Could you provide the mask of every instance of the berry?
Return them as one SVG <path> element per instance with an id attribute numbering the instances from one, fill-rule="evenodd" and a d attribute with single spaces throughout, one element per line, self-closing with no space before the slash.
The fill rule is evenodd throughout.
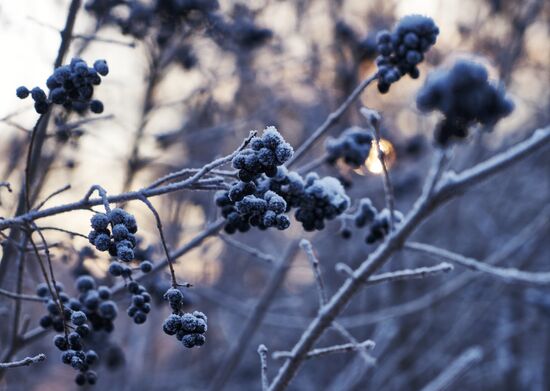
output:
<path id="1" fill-rule="evenodd" d="M 104 107 L 102 102 L 98 100 L 92 100 L 90 103 L 90 110 L 94 113 L 98 114 L 103 112 L 104 111 Z"/>
<path id="2" fill-rule="evenodd" d="M 76 281 L 76 287 L 78 291 L 82 292 L 86 292 L 95 288 L 95 281 L 91 276 L 85 275 L 84 276 L 80 276 Z"/>
<path id="3" fill-rule="evenodd" d="M 123 272 L 123 266 L 118 262 L 113 262 L 109 265 L 109 269 L 108 269 L 110 274 L 116 277 L 119 276 L 121 276 Z"/>
<path id="4" fill-rule="evenodd" d="M 30 91 L 25 86 L 21 86 L 17 88 L 16 93 L 17 97 L 21 99 L 24 99 L 28 97 L 30 93 Z"/>
<path id="5" fill-rule="evenodd" d="M 101 76 L 105 76 L 108 74 L 109 70 L 108 66 L 106 61 L 101 59 L 102 60 L 96 60 L 93 65 L 93 67 Z"/>
<path id="6" fill-rule="evenodd" d="M 87 320 L 86 314 L 84 312 L 80 311 L 76 311 L 72 313 L 71 318 L 71 322 L 76 326 L 80 326 L 84 324 Z"/>
<path id="7" fill-rule="evenodd" d="M 110 243 L 110 239 L 109 235 L 102 233 L 96 236 L 94 244 L 99 251 L 107 251 L 109 248 Z"/>
<path id="8" fill-rule="evenodd" d="M 140 268 L 143 273 L 147 273 L 151 272 L 153 268 L 153 264 L 149 261 L 144 261 L 140 263 Z"/>
<path id="9" fill-rule="evenodd" d="M 36 294 L 40 297 L 46 297 L 49 293 L 49 289 L 46 283 L 41 283 L 37 286 L 36 290 Z"/>
<path id="10" fill-rule="evenodd" d="M 99 307 L 99 314 L 106 319 L 111 320 L 115 319 L 118 313 L 118 309 L 116 303 L 110 300 L 109 301 L 105 301 L 100 304 Z"/>
<path id="11" fill-rule="evenodd" d="M 64 336 L 60 335 L 56 335 L 54 338 L 54 344 L 59 350 L 64 351 L 68 349 L 68 345 L 67 341 Z"/>
<path id="12" fill-rule="evenodd" d="M 92 228 L 97 231 L 102 231 L 107 229 L 109 224 L 109 220 L 106 214 L 102 213 L 98 213 L 94 215 L 93 215 L 90 221 L 91 223 Z"/>

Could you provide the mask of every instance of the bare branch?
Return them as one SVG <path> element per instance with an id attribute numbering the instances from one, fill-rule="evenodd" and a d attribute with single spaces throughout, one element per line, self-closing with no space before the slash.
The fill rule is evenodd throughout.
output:
<path id="1" fill-rule="evenodd" d="M 323 348 L 319 348 L 309 351 L 306 356 L 306 359 L 309 359 L 331 354 L 338 353 L 346 353 L 355 351 L 358 349 L 367 349 L 371 350 L 375 347 L 376 343 L 370 340 L 366 340 L 358 344 L 351 343 L 331 346 Z M 272 359 L 286 359 L 292 357 L 291 352 L 285 351 L 277 351 L 272 354 Z"/>
<path id="2" fill-rule="evenodd" d="M 207 164 L 197 171 L 192 177 L 187 180 L 190 185 L 195 183 L 199 179 L 216 168 L 229 162 L 243 149 L 248 145 L 250 141 L 257 133 L 256 131 L 251 131 L 249 135 L 243 142 L 234 152 L 229 155 L 222 157 L 211 162 Z M 166 175 L 166 176 L 160 178 L 151 184 L 147 189 L 152 189 L 157 187 L 161 184 L 167 181 L 178 177 L 189 171 L 188 169 L 184 169 Z"/>
<path id="3" fill-rule="evenodd" d="M 295 152 L 291 159 L 285 165 L 289 167 L 297 161 L 327 130 L 338 121 L 341 117 L 351 105 L 359 96 L 367 86 L 377 79 L 378 75 L 377 72 L 365 79 L 359 84 L 339 107 L 327 117 L 323 123 L 314 131 L 312 135 L 307 138 Z"/>
<path id="4" fill-rule="evenodd" d="M 481 361 L 483 357 L 483 351 L 479 346 L 475 346 L 466 350 L 458 357 L 439 375 L 431 382 L 422 389 L 422 391 L 440 391 L 448 389 L 459 379 L 461 375 L 469 369 L 473 365 Z"/>
<path id="5" fill-rule="evenodd" d="M 474 259 L 440 248 L 427 244 L 415 242 L 407 242 L 404 247 L 410 250 L 430 255 L 435 258 L 441 258 L 458 264 L 473 270 L 484 272 L 496 277 L 500 278 L 509 283 L 521 283 L 533 285 L 546 285 L 550 284 L 550 272 L 531 272 L 523 271 L 513 268 L 503 268 L 484 263 Z"/>
<path id="6" fill-rule="evenodd" d="M 72 185 L 68 184 L 63 187 L 55 191 L 49 195 L 34 208 L 35 210 L 39 210 L 45 203 L 57 195 L 60 194 L 65 191 L 69 190 L 72 187 L 70 186 Z"/>
<path id="7" fill-rule="evenodd" d="M 327 302 L 327 296 L 324 285 L 318 259 L 315 255 L 311 243 L 306 239 L 302 239 L 300 242 L 300 246 L 306 254 L 314 273 L 319 298 L 320 308 Z"/>
<path id="8" fill-rule="evenodd" d="M 271 264 L 275 262 L 274 258 L 268 254 L 264 254 L 262 251 L 234 239 L 227 235 L 220 235 L 219 237 L 226 243 L 253 256 L 254 257 Z"/>
<path id="9" fill-rule="evenodd" d="M 17 300 L 18 299 L 30 301 L 44 302 L 45 300 L 42 298 L 38 296 L 32 295 L 20 294 L 12 292 L 2 289 L 0 289 L 0 295 Z"/>
<path id="10" fill-rule="evenodd" d="M 426 267 L 421 267 L 413 269 L 405 269 L 392 272 L 382 273 L 371 276 L 368 280 L 364 281 L 364 284 L 369 285 L 413 279 L 420 279 L 439 274 L 448 272 L 454 269 L 453 265 L 446 262 L 443 262 L 437 265 Z M 349 278 L 353 278 L 353 271 L 347 264 L 339 263 L 335 266 L 337 271 L 345 273 Z"/>
<path id="11" fill-rule="evenodd" d="M 262 391 L 267 391 L 269 386 L 269 381 L 267 375 L 267 356 L 268 350 L 266 346 L 262 344 L 259 346 L 257 351 L 260 357 L 261 367 L 261 377 Z"/>
<path id="12" fill-rule="evenodd" d="M 211 390 L 221 390 L 238 364 L 245 350 L 257 329 L 263 320 L 266 313 L 274 298 L 276 293 L 283 282 L 292 261 L 297 247 L 297 243 L 293 242 L 289 246 L 274 270 L 272 275 L 269 280 L 265 289 L 255 305 L 249 318 L 243 326 L 240 334 L 238 338 L 232 345 L 228 353 L 222 363 L 210 387 Z"/>
<path id="13" fill-rule="evenodd" d="M 41 353 L 33 357 L 27 357 L 21 360 L 10 362 L 4 363 L 0 363 L 0 369 L 5 369 L 31 365 L 40 362 L 44 361 L 46 359 L 46 355 Z"/>

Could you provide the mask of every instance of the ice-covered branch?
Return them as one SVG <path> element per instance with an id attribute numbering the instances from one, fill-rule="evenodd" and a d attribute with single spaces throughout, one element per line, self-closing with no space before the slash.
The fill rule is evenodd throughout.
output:
<path id="1" fill-rule="evenodd" d="M 0 364 L 0 369 L 5 369 L 19 367 L 23 366 L 27 366 L 41 362 L 45 360 L 46 359 L 46 355 L 41 353 L 37 355 L 32 357 L 27 357 L 21 360 L 11 362 L 1 363 Z"/>
<path id="2" fill-rule="evenodd" d="M 496 277 L 500 278 L 509 283 L 521 283 L 533 285 L 546 285 L 550 284 L 550 272 L 531 272 L 523 271 L 513 268 L 506 268 L 495 266 L 481 262 L 472 258 L 468 257 L 440 248 L 428 244 L 413 242 L 408 242 L 404 247 L 410 250 L 430 255 L 435 258 L 443 259 L 463 266 L 473 270 L 480 271 Z"/>

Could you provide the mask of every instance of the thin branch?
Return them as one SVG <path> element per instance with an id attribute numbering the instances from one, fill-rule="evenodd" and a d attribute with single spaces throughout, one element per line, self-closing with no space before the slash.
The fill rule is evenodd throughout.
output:
<path id="1" fill-rule="evenodd" d="M 465 351 L 457 358 L 441 373 L 438 376 L 422 389 L 422 391 L 440 391 L 448 389 L 451 386 L 473 365 L 481 361 L 483 357 L 483 350 L 478 346 L 474 346 Z"/>
<path id="2" fill-rule="evenodd" d="M 254 334 L 263 320 L 265 315 L 275 296 L 285 278 L 297 248 L 297 243 L 292 242 L 287 249 L 272 274 L 265 289 L 258 300 L 253 309 L 250 316 L 246 322 L 242 327 L 242 331 L 238 337 L 233 343 L 230 349 L 219 368 L 210 386 L 210 390 L 221 390 L 239 363 L 244 353 Z"/>
<path id="3" fill-rule="evenodd" d="M 88 236 L 85 235 L 77 232 L 65 229 L 59 227 L 41 226 L 37 226 L 38 228 L 39 229 L 43 231 L 48 230 L 57 231 L 61 232 L 66 233 L 72 236 L 76 236 L 88 239 Z M 50 244 L 49 247 L 53 247 Z"/>
<path id="4" fill-rule="evenodd" d="M 18 299 L 23 300 L 40 302 L 44 302 L 46 300 L 45 299 L 38 296 L 33 295 L 29 295 L 11 292 L 3 289 L 0 289 L 0 295 L 13 299 L 20 300 Z"/>
<path id="5" fill-rule="evenodd" d="M 250 141 L 257 133 L 256 131 L 251 131 L 249 135 L 237 149 L 232 153 L 224 157 L 219 158 L 207 164 L 201 168 L 197 170 L 195 174 L 190 178 L 188 180 L 190 184 L 197 182 L 195 181 L 216 168 L 223 165 L 229 162 L 242 150 L 248 145 Z M 185 173 L 189 172 L 189 169 L 184 169 L 168 174 L 165 176 L 158 179 L 150 185 L 147 189 L 153 189 L 157 187 L 161 184 L 169 180 L 179 177 Z"/>
<path id="6" fill-rule="evenodd" d="M 240 250 L 249 254 L 254 257 L 271 264 L 275 262 L 275 259 L 271 255 L 263 253 L 261 250 L 257 249 L 246 244 L 236 240 L 227 235 L 219 235 L 219 238 L 228 244 Z"/>
<path id="7" fill-rule="evenodd" d="M 335 330 L 343 337 L 351 343 L 359 353 L 361 357 L 367 366 L 368 367 L 376 365 L 376 359 L 368 354 L 366 347 L 361 347 L 359 341 L 344 327 L 340 323 L 333 321 L 331 326 Z"/>
<path id="8" fill-rule="evenodd" d="M 378 75 L 377 72 L 360 82 L 360 83 L 345 100 L 334 112 L 330 113 L 323 123 L 309 136 L 295 152 L 286 164 L 288 168 L 297 161 L 332 125 L 336 123 L 351 105 L 359 96 L 367 86 L 377 79 Z"/>
<path id="9" fill-rule="evenodd" d="M 372 131 L 374 135 L 377 155 L 381 165 L 383 173 L 383 181 L 386 204 L 390 214 L 390 222 L 389 220 L 390 231 L 393 231 L 395 223 L 395 203 L 393 187 L 385 160 L 385 155 L 381 148 L 380 143 L 381 138 L 380 125 L 381 119 L 379 113 L 366 107 L 362 107 L 359 112 L 365 117 L 368 126 Z"/>
<path id="10" fill-rule="evenodd" d="M 370 340 L 366 340 L 358 344 L 351 343 L 331 346 L 329 347 L 313 349 L 306 354 L 306 359 L 316 358 L 322 356 L 338 353 L 346 353 L 356 351 L 359 349 L 367 349 L 371 350 L 375 347 L 376 343 Z M 272 354 L 272 359 L 287 359 L 292 357 L 291 352 L 285 351 L 277 351 Z"/>
<path id="11" fill-rule="evenodd" d="M 327 301 L 327 296 L 324 285 L 318 259 L 315 255 L 311 243 L 306 239 L 302 239 L 300 242 L 301 249 L 305 252 L 309 262 L 313 270 L 315 277 L 320 306 L 321 308 Z"/>
<path id="12" fill-rule="evenodd" d="M 267 391 L 269 386 L 269 381 L 267 375 L 267 356 L 268 350 L 266 346 L 262 344 L 259 346 L 257 351 L 260 357 L 261 367 L 261 377 L 262 391 Z"/>
<path id="13" fill-rule="evenodd" d="M 45 203 L 57 195 L 61 194 L 61 193 L 70 189 L 72 185 L 68 184 L 67 185 L 55 191 L 49 195 L 34 208 L 35 210 L 39 210 Z"/>
<path id="14" fill-rule="evenodd" d="M 100 186 L 93 185 L 83 198 L 79 201 L 36 211 L 30 211 L 8 219 L 0 220 L 0 230 L 19 225 L 26 224 L 31 221 L 71 211 L 89 209 L 94 206 L 102 204 L 105 206 L 111 203 L 121 203 L 133 200 L 139 200 L 142 196 L 149 198 L 190 188 L 196 190 L 200 189 L 211 190 L 216 190 L 221 188 L 214 185 L 219 183 L 221 179 L 213 178 L 199 180 L 208 170 L 203 168 L 192 177 L 183 181 L 169 184 L 161 187 L 128 192 L 104 198 L 90 198 L 95 190 L 99 190 Z"/>
<path id="15" fill-rule="evenodd" d="M 327 296 L 318 260 L 314 253 L 311 243 L 305 239 L 300 240 L 300 246 L 306 254 L 314 272 L 320 305 L 320 311 L 322 310 L 327 301 Z M 354 345 L 358 345 L 359 343 L 344 327 L 335 321 L 334 321 L 331 326 L 343 337 L 348 340 Z M 365 349 L 358 347 L 357 349 L 365 362 L 368 366 L 375 365 L 376 360 L 367 353 Z"/>
<path id="16" fill-rule="evenodd" d="M 410 250 L 430 255 L 435 258 L 441 258 L 446 260 L 463 266 L 473 270 L 484 272 L 496 277 L 500 278 L 509 283 L 522 283 L 532 285 L 546 285 L 550 284 L 550 272 L 533 272 L 523 271 L 513 268 L 504 268 L 487 264 L 471 258 L 440 248 L 427 244 L 415 242 L 407 242 L 404 247 Z"/>
<path id="17" fill-rule="evenodd" d="M 168 248 L 163 231 L 162 221 L 159 214 L 152 204 L 147 198 L 143 196 L 140 199 L 150 210 L 153 214 L 155 218 L 156 222 L 157 229 L 158 229 L 162 244 L 166 257 L 170 271 L 172 283 L 172 288 L 177 288 L 179 285 L 176 278 L 172 260 Z M 186 284 L 187 288 L 191 284 Z"/>
<path id="18" fill-rule="evenodd" d="M 31 365 L 40 362 L 44 361 L 46 359 L 46 355 L 41 353 L 33 357 L 27 357 L 21 360 L 11 362 L 1 363 L 0 364 L 0 369 L 5 369 Z"/>
<path id="19" fill-rule="evenodd" d="M 413 269 L 405 269 L 396 271 L 377 274 L 370 277 L 363 283 L 367 285 L 373 285 L 382 283 L 399 281 L 413 279 L 421 279 L 443 273 L 446 273 L 455 269 L 451 263 L 443 262 L 437 265 L 425 267 L 421 267 Z M 343 263 L 338 263 L 335 267 L 337 271 L 345 273 L 349 278 L 353 278 L 353 270 L 347 265 Z"/>

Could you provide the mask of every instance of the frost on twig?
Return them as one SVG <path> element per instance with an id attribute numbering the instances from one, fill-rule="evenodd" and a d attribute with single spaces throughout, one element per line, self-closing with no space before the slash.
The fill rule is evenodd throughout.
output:
<path id="1" fill-rule="evenodd" d="M 269 387 L 269 381 L 267 375 L 267 354 L 268 350 L 266 346 L 262 344 L 259 346 L 257 351 L 260 357 L 261 369 L 261 377 L 262 391 L 267 391 Z"/>
<path id="2" fill-rule="evenodd" d="M 306 355 L 306 359 L 309 359 L 332 354 L 337 353 L 344 353 L 356 351 L 359 349 L 365 349 L 372 350 L 375 346 L 375 342 L 370 340 L 366 340 L 357 344 L 350 343 L 338 345 L 334 345 L 329 347 L 313 349 Z M 288 351 L 277 351 L 272 354 L 272 359 L 284 359 L 292 357 L 292 353 Z"/>
<path id="3" fill-rule="evenodd" d="M 443 262 L 437 265 L 425 267 L 421 267 L 413 269 L 405 269 L 396 271 L 377 274 L 370 277 L 364 282 L 366 285 L 370 285 L 412 279 L 420 279 L 448 272 L 454 269 L 453 265 L 447 262 Z M 335 267 L 337 271 L 344 273 L 350 278 L 354 278 L 352 269 L 347 265 L 343 263 L 338 263 Z"/>
<path id="4" fill-rule="evenodd" d="M 1 363 L 0 364 L 0 369 L 5 369 L 19 367 L 23 366 L 27 366 L 41 362 L 45 360 L 46 359 L 46 355 L 42 353 L 32 357 L 27 357 L 21 360 L 11 362 Z"/>
<path id="5" fill-rule="evenodd" d="M 550 285 L 550 272 L 531 272 L 523 271 L 513 268 L 504 268 L 490 265 L 462 255 L 440 248 L 427 244 L 414 242 L 410 242 L 405 245 L 406 249 L 423 253 L 436 258 L 441 258 L 458 264 L 473 270 L 480 271 L 502 279 L 506 282 L 511 283 L 521 283 L 533 285 Z"/>

